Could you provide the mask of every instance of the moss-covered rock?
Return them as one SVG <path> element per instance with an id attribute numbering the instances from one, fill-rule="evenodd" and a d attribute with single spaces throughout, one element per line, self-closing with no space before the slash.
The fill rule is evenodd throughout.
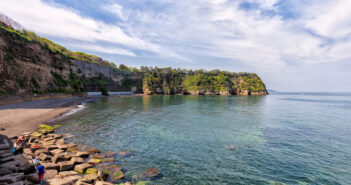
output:
<path id="1" fill-rule="evenodd" d="M 111 175 L 111 179 L 114 181 L 121 179 L 125 178 L 124 177 L 124 173 L 122 171 L 118 171 L 112 174 Z"/>
<path id="2" fill-rule="evenodd" d="M 93 158 L 89 160 L 88 163 L 93 165 L 97 165 L 97 164 L 101 163 L 102 160 L 100 159 L 95 159 Z"/>
<path id="3" fill-rule="evenodd" d="M 88 168 L 85 173 L 88 174 L 97 174 L 98 172 L 99 171 L 95 168 Z"/>
<path id="4" fill-rule="evenodd" d="M 114 162 L 115 160 L 115 158 L 106 158 L 102 160 L 102 161 L 106 163 L 110 162 Z"/>

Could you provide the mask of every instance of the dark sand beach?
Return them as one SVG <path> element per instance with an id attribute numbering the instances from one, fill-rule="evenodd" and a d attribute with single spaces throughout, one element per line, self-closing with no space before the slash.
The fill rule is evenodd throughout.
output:
<path id="1" fill-rule="evenodd" d="M 37 129 L 40 124 L 63 114 L 75 108 L 79 104 L 83 101 L 88 99 L 88 97 L 69 97 L 65 98 L 60 98 L 41 100 L 24 102 L 4 105 L 0 105 L 0 134 L 5 135 L 9 137 L 18 136 L 25 132 L 29 132 Z"/>

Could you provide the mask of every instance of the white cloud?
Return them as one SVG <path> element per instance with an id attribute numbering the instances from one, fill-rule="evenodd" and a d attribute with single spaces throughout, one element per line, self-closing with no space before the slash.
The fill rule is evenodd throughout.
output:
<path id="1" fill-rule="evenodd" d="M 307 25 L 305 26 L 309 28 L 316 32 L 316 33 L 326 37 L 330 37 L 336 39 L 340 39 L 351 34 L 351 22 L 350 24 L 351 17 L 351 0 L 334 0 L 336 1 L 331 1 L 318 4 L 311 5 L 304 8 L 304 12 L 303 22 Z"/>
<path id="2" fill-rule="evenodd" d="M 351 59 L 350 49 L 351 29 L 351 1 L 347 0 L 330 1 L 326 0 L 296 1 L 291 0 L 293 10 L 298 16 L 284 20 L 282 15 L 263 16 L 262 11 L 278 11 L 281 0 L 239 0 L 235 1 L 223 0 L 191 0 L 185 1 L 163 0 L 154 0 L 145 5 L 140 1 L 119 1 L 109 0 L 110 4 L 99 7 L 103 10 L 116 15 L 116 22 L 112 25 L 87 17 L 81 16 L 76 10 L 60 8 L 52 4 L 46 4 L 39 0 L 1 0 L 0 5 L 0 10 L 33 31 L 43 34 L 91 43 L 91 45 L 77 47 L 98 52 L 113 53 L 144 58 L 135 53 L 153 53 L 146 57 L 159 61 L 163 60 L 167 63 L 162 65 L 174 65 L 174 60 L 193 68 L 207 67 L 202 60 L 214 60 L 211 66 L 228 70 L 245 70 L 256 71 L 272 81 L 276 79 L 269 78 L 270 74 L 279 74 L 283 76 L 287 74 L 299 74 L 294 81 L 304 81 L 309 76 L 295 71 L 307 71 L 318 65 L 332 65 Z M 242 2 L 249 2 L 259 4 L 258 8 L 246 11 L 239 8 Z M 117 45 L 115 47 L 107 47 L 97 44 L 107 42 Z M 159 65 L 159 63 L 148 62 L 152 65 Z M 235 68 L 239 63 L 242 68 Z M 140 3 L 136 9 L 135 3 Z"/>
<path id="3" fill-rule="evenodd" d="M 20 23 L 26 28 L 31 30 L 37 33 L 52 36 L 68 39 L 72 39 L 91 42 L 102 41 L 123 45 L 133 49 L 145 50 L 157 53 L 163 50 L 160 46 L 157 45 L 128 34 L 118 26 L 114 25 L 109 25 L 91 18 L 81 16 L 76 12 L 69 9 L 65 9 L 47 4 L 39 0 L 2 0 L 0 3 L 0 10 Z"/>

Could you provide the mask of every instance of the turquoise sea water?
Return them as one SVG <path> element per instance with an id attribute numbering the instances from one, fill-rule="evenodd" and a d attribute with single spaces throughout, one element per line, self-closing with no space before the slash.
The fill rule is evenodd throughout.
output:
<path id="1" fill-rule="evenodd" d="M 351 184 L 351 94 L 311 93 L 287 93 L 253 97 L 223 96 L 151 96 L 129 97 L 111 97 L 87 104 L 85 109 L 64 119 L 59 132 L 69 132 L 75 136 L 72 140 L 76 143 L 89 145 L 102 150 L 111 150 L 117 152 L 124 150 L 132 150 L 132 155 L 128 157 L 118 157 L 116 163 L 121 164 L 126 172 L 127 180 L 135 182 L 139 180 L 142 171 L 155 167 L 161 171 L 162 175 L 151 184 L 273 184 L 278 182 L 288 184 Z"/>

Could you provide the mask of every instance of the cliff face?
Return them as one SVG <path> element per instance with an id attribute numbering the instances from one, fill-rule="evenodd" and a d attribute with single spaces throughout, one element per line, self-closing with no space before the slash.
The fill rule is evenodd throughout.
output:
<path id="1" fill-rule="evenodd" d="M 44 37 L 34 41 L 27 37 L 29 32 L 24 35 L 20 32 L 9 29 L 0 25 L 0 94 L 23 94 L 46 93 L 67 93 L 76 92 L 99 91 L 103 92 L 110 91 L 132 91 L 137 93 L 154 94 L 186 94 L 209 95 L 263 95 L 267 94 L 265 86 L 261 79 L 256 74 L 250 73 L 233 73 L 215 70 L 207 72 L 201 70 L 197 71 L 192 71 L 168 68 L 151 68 L 143 67 L 139 70 L 135 69 L 121 69 L 111 66 L 111 63 L 105 62 L 100 58 L 96 61 L 101 61 L 101 64 L 84 61 L 71 57 L 76 54 L 81 58 L 90 57 L 97 57 L 92 55 L 74 53 L 60 46 L 56 45 L 50 41 L 46 42 Z M 38 36 L 29 35 L 34 38 L 38 38 Z"/>
<path id="2" fill-rule="evenodd" d="M 107 90 L 120 91 L 124 91 L 133 89 L 137 92 L 141 92 L 141 88 L 137 83 L 128 85 L 124 84 L 127 81 L 142 81 L 142 74 L 123 71 L 113 68 L 93 63 L 71 59 L 61 54 L 52 52 L 52 51 L 36 42 L 31 42 L 14 33 L 12 33 L 4 29 L 0 29 L 0 93 L 9 93 L 22 94 L 35 93 L 58 92 L 71 92 L 94 91 L 100 91 L 102 87 Z"/>

